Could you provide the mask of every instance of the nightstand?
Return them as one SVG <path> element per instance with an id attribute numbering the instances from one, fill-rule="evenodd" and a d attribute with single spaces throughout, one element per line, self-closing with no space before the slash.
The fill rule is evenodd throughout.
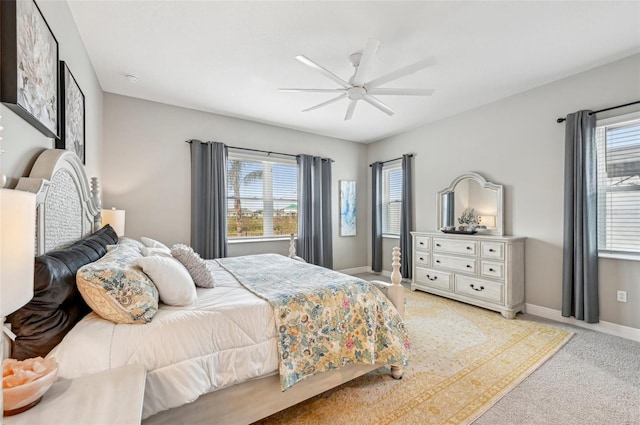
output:
<path id="1" fill-rule="evenodd" d="M 44 396 L 40 403 L 31 409 L 19 414 L 3 418 L 3 425 L 37 425 L 41 424 L 54 425 L 58 424 L 63 425 L 116 424 L 121 425 L 140 424 L 141 420 L 146 374 L 145 369 L 139 365 L 131 365 L 69 380 L 63 379 L 58 379 Z"/>

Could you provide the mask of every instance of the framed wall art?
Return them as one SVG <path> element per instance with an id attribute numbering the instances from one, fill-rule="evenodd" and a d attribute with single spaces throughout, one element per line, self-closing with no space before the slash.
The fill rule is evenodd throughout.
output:
<path id="1" fill-rule="evenodd" d="M 85 163 L 85 97 L 73 75 L 64 61 L 60 61 L 60 81 L 61 91 L 59 108 L 60 110 L 60 138 L 56 142 L 56 148 L 69 150 L 77 154 L 84 165 Z"/>
<path id="2" fill-rule="evenodd" d="M 340 183 L 340 236 L 356 236 L 356 181 L 342 180 Z"/>
<path id="3" fill-rule="evenodd" d="M 33 0 L 2 0 L 0 4 L 0 101 L 48 137 L 57 138 L 59 133 L 58 110 L 58 43 L 42 14 Z"/>

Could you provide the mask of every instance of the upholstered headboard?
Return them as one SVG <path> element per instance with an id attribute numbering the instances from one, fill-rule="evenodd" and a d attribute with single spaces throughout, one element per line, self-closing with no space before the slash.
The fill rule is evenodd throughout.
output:
<path id="1" fill-rule="evenodd" d="M 76 272 L 81 266 L 97 260 L 105 254 L 107 245 L 118 243 L 118 238 L 114 230 L 109 226 L 99 229 L 101 223 L 100 204 L 97 180 L 93 181 L 91 190 L 82 164 L 75 154 L 69 151 L 50 149 L 40 154 L 33 167 L 29 177 L 20 179 L 16 189 L 36 193 L 36 237 L 34 287 L 34 297 L 23 307 L 6 318 L 16 336 L 11 356 L 20 359 L 46 355 L 90 309 L 81 297 L 76 284 Z"/>
<path id="2" fill-rule="evenodd" d="M 57 149 L 49 149 L 40 154 L 35 163 L 29 176 L 20 179 L 16 189 L 36 193 L 36 255 L 41 255 L 48 252 L 65 247 L 100 228 L 101 222 L 101 204 L 97 179 L 93 179 L 90 187 L 83 165 L 75 154 L 69 151 Z"/>

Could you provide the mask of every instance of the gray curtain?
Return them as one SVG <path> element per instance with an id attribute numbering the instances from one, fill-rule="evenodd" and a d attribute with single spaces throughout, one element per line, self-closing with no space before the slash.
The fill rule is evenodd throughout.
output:
<path id="1" fill-rule="evenodd" d="M 402 205 L 400 225 L 400 241 L 401 263 L 400 272 L 403 278 L 411 279 L 412 275 L 412 242 L 410 233 L 413 227 L 413 218 L 412 173 L 411 154 L 402 154 Z"/>
<path id="2" fill-rule="evenodd" d="M 595 116 L 589 111 L 579 111 L 566 117 L 565 158 L 564 213 L 563 282 L 562 315 L 566 317 L 573 316 L 577 319 L 596 324 L 599 320 L 597 225 L 597 188 L 595 130 Z"/>
<path id="3" fill-rule="evenodd" d="M 331 160 L 307 155 L 299 155 L 297 160 L 298 166 L 298 196 L 299 200 L 298 211 L 298 242 L 297 251 L 299 256 L 309 263 L 333 269 L 332 235 L 331 198 Z"/>
<path id="4" fill-rule="evenodd" d="M 372 203 L 372 271 L 377 272 L 382 272 L 382 170 L 383 164 L 380 162 L 375 162 L 371 165 L 372 171 L 372 196 L 371 194 Z"/>
<path id="5" fill-rule="evenodd" d="M 227 157 L 227 148 L 224 144 L 215 142 L 204 143 L 197 140 L 190 140 L 191 150 L 191 244 L 194 250 L 199 253 L 201 257 L 206 259 L 227 257 L 227 188 L 226 179 Z"/>

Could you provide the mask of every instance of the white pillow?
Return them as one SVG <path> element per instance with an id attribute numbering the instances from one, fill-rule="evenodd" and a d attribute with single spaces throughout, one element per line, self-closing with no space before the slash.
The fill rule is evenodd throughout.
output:
<path id="1" fill-rule="evenodd" d="M 174 244 L 171 250 L 171 255 L 185 266 L 197 286 L 205 288 L 211 288 L 215 287 L 212 275 L 207 266 L 206 262 L 189 246 L 182 244 Z"/>
<path id="2" fill-rule="evenodd" d="M 144 273 L 148 275 L 156 286 L 161 301 L 168 305 L 181 306 L 193 304 L 197 299 L 197 294 L 195 285 L 188 271 L 180 262 L 173 258 L 166 257 L 156 256 L 143 257 L 136 260 L 138 265 L 143 269 Z"/>
<path id="3" fill-rule="evenodd" d="M 169 251 L 170 251 L 170 248 L 160 242 L 150 238 L 145 237 L 141 237 L 141 241 L 146 247 L 155 248 L 163 248 Z"/>
<path id="4" fill-rule="evenodd" d="M 172 257 L 171 255 L 171 251 L 167 248 L 168 249 L 162 248 L 153 248 L 145 247 L 140 249 L 143 256 L 147 257 L 149 256 L 153 256 L 158 255 L 156 256 Z"/>

